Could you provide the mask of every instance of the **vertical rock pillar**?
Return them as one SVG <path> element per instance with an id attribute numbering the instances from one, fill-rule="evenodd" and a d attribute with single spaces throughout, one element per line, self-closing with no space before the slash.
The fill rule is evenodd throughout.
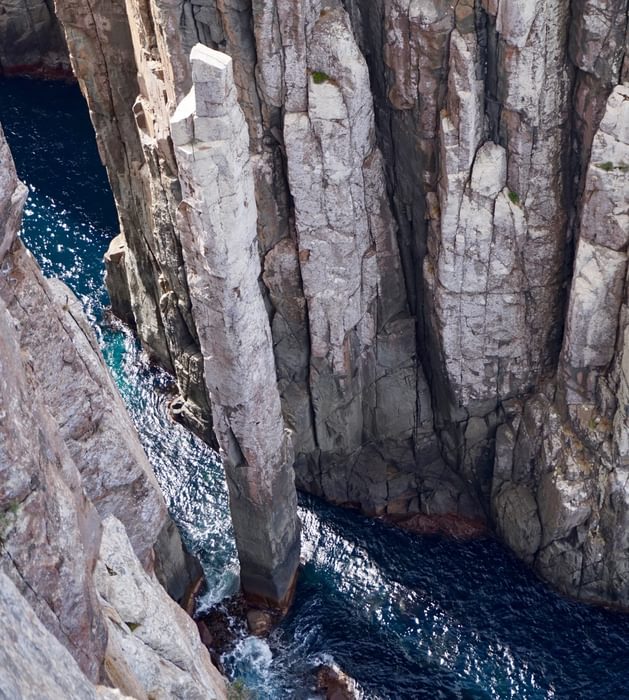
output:
<path id="1" fill-rule="evenodd" d="M 183 199 L 178 214 L 184 262 L 204 361 L 205 379 L 214 414 L 214 427 L 225 465 L 234 529 L 241 567 L 242 590 L 250 600 L 282 607 L 289 602 L 299 561 L 299 525 L 294 482 L 292 446 L 284 425 L 277 385 L 270 326 L 259 285 L 260 267 L 256 229 L 257 215 L 246 122 L 237 100 L 230 57 L 198 44 L 191 51 L 193 88 L 179 105 L 170 123 L 182 189 Z"/>

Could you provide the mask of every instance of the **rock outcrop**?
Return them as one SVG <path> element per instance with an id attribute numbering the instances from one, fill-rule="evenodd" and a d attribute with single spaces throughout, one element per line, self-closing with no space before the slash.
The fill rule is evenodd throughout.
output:
<path id="1" fill-rule="evenodd" d="M 0 571 L 0 630 L 3 642 L 0 648 L 0 667 L 3 671 L 0 681 L 0 693 L 3 698 L 18 698 L 26 700 L 39 700 L 43 698 L 79 697 L 88 700 L 98 698 L 121 697 L 108 688 L 90 683 L 71 654 L 51 633 L 35 614 L 10 578 Z"/>
<path id="2" fill-rule="evenodd" d="M 55 15 L 52 0 L 5 0 L 2 5 L 0 16 L 0 75 L 29 75 L 41 77 L 72 77 L 69 58 L 62 30 Z"/>
<path id="3" fill-rule="evenodd" d="M 228 466 L 249 465 L 230 477 L 234 521 L 244 523 L 243 510 L 255 515 L 246 525 L 273 570 L 283 568 L 275 544 L 296 538 L 293 492 L 287 466 L 294 458 L 298 486 L 335 502 L 358 506 L 369 513 L 400 517 L 422 514 L 484 519 L 542 575 L 572 595 L 628 605 L 624 516 L 629 498 L 624 487 L 628 445 L 625 366 L 627 243 L 627 0 L 430 1 L 369 0 L 230 3 L 153 0 L 89 7 L 86 0 L 56 0 L 75 71 L 87 100 L 119 210 L 122 237 L 107 257 L 114 310 L 134 324 L 143 343 L 177 378 L 181 396 L 174 408 L 184 422 L 212 442 L 212 424 Z M 228 83 L 194 75 L 188 55 L 198 42 L 232 57 L 212 59 Z M 229 98 L 221 112 L 208 84 Z M 247 561 L 249 544 L 240 536 L 241 560 Z"/>
<path id="4" fill-rule="evenodd" d="M 184 550 L 134 428 L 107 370 L 92 332 L 72 292 L 59 281 L 46 281 L 35 262 L 16 235 L 27 190 L 18 180 L 6 143 L 0 130 L 0 210 L 3 228 L 0 232 L 0 576 L 3 580 L 0 607 L 4 623 L 16 626 L 3 636 L 0 687 L 1 697 L 117 697 L 93 684 L 104 682 L 140 699 L 173 681 L 167 663 L 172 663 L 172 649 L 178 648 L 177 663 L 199 697 L 224 697 L 223 683 L 202 646 L 196 628 L 165 592 L 180 598 L 198 571 Z M 117 640 L 109 627 L 113 615 L 127 620 L 124 599 L 103 600 L 99 562 L 113 545 L 121 549 L 124 536 L 126 565 L 142 582 L 142 602 L 157 617 L 174 619 L 167 633 L 171 646 L 155 645 L 151 663 L 139 664 L 122 679 L 110 669 L 111 648 Z M 192 673 L 198 663 L 204 664 L 205 673 Z M 107 522 L 119 517 L 114 534 Z M 153 672 L 142 675 L 152 662 Z"/>
<path id="5" fill-rule="evenodd" d="M 274 379 L 275 370 L 270 326 L 258 280 L 261 269 L 256 237 L 256 206 L 246 124 L 236 98 L 231 58 L 198 44 L 191 51 L 192 87 L 173 116 L 171 126 L 183 197 L 179 210 L 179 229 L 192 306 L 204 364 L 204 376 L 213 411 L 215 433 L 221 447 L 230 495 L 231 513 L 241 569 L 241 585 L 247 598 L 284 608 L 292 594 L 299 558 L 299 525 L 293 471 L 293 450 L 282 416 L 279 392 Z"/>
<path id="6" fill-rule="evenodd" d="M 526 402 L 498 431 L 492 502 L 499 531 L 518 555 L 533 564 L 542 575 L 555 581 L 565 590 L 586 599 L 626 604 L 629 594 L 629 554 L 627 536 L 629 529 L 629 461 L 628 456 L 629 418 L 627 398 L 627 246 L 629 242 L 629 86 L 617 86 L 610 95 L 602 121 L 594 137 L 585 182 L 579 232 L 562 349 L 556 383 Z"/>
<path id="7" fill-rule="evenodd" d="M 107 626 L 108 640 L 104 665 L 107 675 L 122 692 L 132 697 L 165 699 L 176 697 L 206 699 L 223 697 L 224 680 L 213 665 L 208 651 L 201 641 L 196 624 L 166 593 L 155 577 L 144 570 L 134 553 L 125 528 L 116 518 L 110 516 L 103 521 L 103 533 L 99 556 L 94 573 L 94 579 Z"/>

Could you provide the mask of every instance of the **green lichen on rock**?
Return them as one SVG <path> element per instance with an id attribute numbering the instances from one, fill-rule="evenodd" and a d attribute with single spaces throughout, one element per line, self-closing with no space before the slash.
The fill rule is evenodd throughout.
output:
<path id="1" fill-rule="evenodd" d="M 513 191 L 509 191 L 508 196 L 510 201 L 515 205 L 519 205 L 520 201 L 519 195 L 517 193 Z"/>
<path id="2" fill-rule="evenodd" d="M 610 161 L 605 161 L 607 162 L 596 163 L 595 166 L 600 169 L 609 172 L 616 170 L 623 172 L 629 172 L 629 165 L 623 163 L 615 164 Z"/>
<path id="3" fill-rule="evenodd" d="M 255 700 L 257 696 L 245 683 L 241 678 L 237 678 L 227 687 L 227 700 Z"/>
<path id="4" fill-rule="evenodd" d="M 312 79 L 315 84 L 321 84 L 327 81 L 330 81 L 330 78 L 328 74 L 322 71 L 313 71 L 311 74 Z"/>
<path id="5" fill-rule="evenodd" d="M 19 508 L 19 501 L 16 500 L 9 502 L 9 504 L 0 511 L 0 551 L 2 548 L 7 536 L 15 521 Z"/>

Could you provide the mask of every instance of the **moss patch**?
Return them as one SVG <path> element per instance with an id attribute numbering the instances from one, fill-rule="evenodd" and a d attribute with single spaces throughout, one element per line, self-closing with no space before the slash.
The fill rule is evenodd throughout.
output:
<path id="1" fill-rule="evenodd" d="M 0 552 L 4 546 L 4 542 L 8 534 L 14 525 L 20 505 L 19 501 L 15 500 L 9 503 L 0 513 Z"/>
<path id="2" fill-rule="evenodd" d="M 257 696 L 245 683 L 242 679 L 238 678 L 233 681 L 227 688 L 227 700 L 255 700 Z"/>
<path id="3" fill-rule="evenodd" d="M 605 161 L 607 162 L 603 162 L 595 164 L 596 167 L 605 171 L 608 172 L 615 170 L 618 170 L 622 172 L 629 172 L 629 165 L 622 163 L 616 165 L 610 161 Z"/>
<path id="4" fill-rule="evenodd" d="M 315 84 L 321 84 L 325 82 L 330 80 L 329 75 L 322 71 L 313 71 L 311 74 L 312 79 Z"/>
<path id="5" fill-rule="evenodd" d="M 519 195 L 517 193 L 513 191 L 509 191 L 508 196 L 510 201 L 515 205 L 519 205 L 520 201 Z"/>

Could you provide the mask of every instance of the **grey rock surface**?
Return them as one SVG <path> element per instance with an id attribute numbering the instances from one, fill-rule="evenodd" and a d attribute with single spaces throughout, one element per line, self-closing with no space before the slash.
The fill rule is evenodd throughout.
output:
<path id="1" fill-rule="evenodd" d="M 0 301 L 1 348 L 0 353 L 0 484 L 1 533 L 0 569 L 12 579 L 44 625 L 73 655 L 87 677 L 94 681 L 98 678 L 106 640 L 104 622 L 90 580 L 100 540 L 100 521 L 93 507 L 82 492 L 80 475 L 51 415 L 41 401 L 36 380 L 22 357 L 14 320 L 8 312 L 4 302 Z"/>
<path id="2" fill-rule="evenodd" d="M 269 321 L 258 281 L 261 265 L 256 243 L 256 206 L 246 124 L 236 96 L 230 57 L 197 44 L 191 52 L 193 86 L 172 117 L 172 134 L 184 197 L 179 210 L 182 248 L 204 364 L 204 374 L 214 413 L 214 427 L 223 457 L 230 494 L 231 511 L 241 568 L 241 583 L 246 596 L 282 606 L 291 594 L 299 559 L 299 523 L 296 512 L 292 446 L 282 418 L 280 398 L 275 379 L 275 369 Z"/>
<path id="3" fill-rule="evenodd" d="M 0 264 L 15 241 L 20 226 L 23 207 L 28 191 L 25 185 L 18 180 L 12 157 L 1 126 L 0 127 L 0 220 L 2 222 L 0 230 Z"/>
<path id="4" fill-rule="evenodd" d="M 409 2 L 405 0 L 258 2 L 129 1 L 125 6 L 98 5 L 90 16 L 86 0 L 56 0 L 74 66 L 90 106 L 102 154 L 109 171 L 127 247 L 117 283 L 122 317 L 131 309 L 141 342 L 177 377 L 181 397 L 175 408 L 189 425 L 211 443 L 212 425 L 230 461 L 257 465 L 244 483 L 289 484 L 286 465 L 293 461 L 283 427 L 290 431 L 298 486 L 338 503 L 357 505 L 368 513 L 461 515 L 486 519 L 515 551 L 566 592 L 629 605 L 624 547 L 624 471 L 629 463 L 626 281 L 627 213 L 627 0 L 509 0 Z M 230 122 L 217 115 L 202 124 L 192 153 L 189 50 L 198 42 L 231 56 Z M 242 237 L 242 249 L 229 259 L 247 299 L 247 314 L 236 312 L 242 300 L 222 298 L 215 313 L 207 307 L 212 238 L 223 229 Z M 220 335 L 227 308 L 246 324 L 245 356 L 259 337 L 261 351 L 235 384 L 228 377 L 241 360 L 237 344 L 210 353 L 210 338 Z M 226 190 L 214 207 L 197 206 L 191 182 L 214 188 L 209 172 L 193 173 L 195 164 L 222 161 Z M 236 498 L 233 518 L 249 525 L 268 519 L 264 548 L 293 531 L 292 499 L 276 524 L 266 506 L 250 522 L 238 511 Z M 245 408 L 253 390 L 275 425 L 263 440 L 255 438 L 259 413 Z M 244 401 L 225 400 L 224 380 Z M 241 175 L 236 163 L 247 164 L 243 182 L 228 184 Z M 189 116 L 171 121 L 176 106 Z"/>
<path id="5" fill-rule="evenodd" d="M 30 75 L 48 77 L 71 77 L 70 63 L 62 31 L 53 9 L 52 0 L 3 0 L 0 16 L 0 75 Z"/>
<path id="6" fill-rule="evenodd" d="M 309 390 L 319 459 L 309 470 L 339 470 L 342 474 L 348 461 L 362 460 L 359 453 L 369 444 L 372 460 L 378 452 L 396 454 L 398 460 L 412 464 L 417 385 L 413 318 L 409 314 L 396 237 L 396 227 L 388 205 L 382 158 L 376 146 L 372 100 L 366 63 L 355 42 L 347 14 L 339 9 L 323 13 L 307 32 L 307 111 L 288 111 L 284 125 L 289 187 L 294 201 L 298 256 L 309 330 Z M 354 488 L 362 508 L 376 512 L 386 508 L 386 499 Z M 347 501 L 323 482 L 321 492 L 331 500 Z M 298 445 L 307 465 L 309 455 Z M 300 474 L 300 483 L 312 476 Z"/>
<path id="7" fill-rule="evenodd" d="M 28 349 L 21 348 L 19 321 L 9 312 L 7 287 L 17 280 L 13 264 L 14 256 L 23 256 L 34 266 L 35 284 L 45 284 L 42 276 L 16 236 L 27 189 L 18 180 L 3 134 L 0 130 L 0 152 L 3 160 L 0 181 L 0 210 L 7 214 L 0 260 L 0 284 L 4 290 L 0 297 L 0 569 L 11 578 L 48 630 L 72 653 L 80 667 L 90 680 L 98 679 L 106 638 L 104 624 L 90 579 L 100 540 L 100 521 L 94 507 L 82 491 L 80 475 L 40 389 Z M 59 322 L 54 305 L 49 302 L 48 309 Z"/>
<path id="8" fill-rule="evenodd" d="M 108 644 L 105 661 L 105 668 L 110 677 L 118 680 L 118 688 L 137 698 L 137 687 L 142 688 L 142 697 L 166 700 L 175 697 L 203 700 L 220 700 L 225 697 L 225 681 L 211 662 L 208 650 L 202 643 L 195 623 L 167 594 L 155 577 L 145 571 L 136 557 L 124 527 L 116 518 L 110 516 L 103 521 L 103 533 L 98 561 L 94 573 L 94 579 L 108 627 Z"/>
<path id="9" fill-rule="evenodd" d="M 108 614 L 93 579 L 97 558 L 102 551 L 102 519 L 115 512 L 125 523 L 116 521 L 120 538 L 124 535 L 126 564 L 151 582 L 153 616 L 167 616 L 178 621 L 168 631 L 170 643 L 206 660 L 206 676 L 201 680 L 207 697 L 224 698 L 223 682 L 202 649 L 196 626 L 169 597 L 163 585 L 176 597 L 189 583 L 194 569 L 182 546 L 180 536 L 169 517 L 159 488 L 124 405 L 107 371 L 94 336 L 76 298 L 61 282 L 45 280 L 35 261 L 16 236 L 26 189 L 18 180 L 1 130 L 0 151 L 3 160 L 0 181 L 0 211 L 6 214 L 0 250 L 0 583 L 0 608 L 2 620 L 2 643 L 0 653 L 0 697 L 122 697 L 113 691 L 94 686 L 104 678 L 117 685 L 107 672 Z M 159 584 L 154 572 L 163 575 Z"/>
<path id="10" fill-rule="evenodd" d="M 10 578 L 0 571 L 0 632 L 3 642 L 0 646 L 0 697 L 4 700 L 34 700 L 64 698 L 80 698 L 90 700 L 97 697 L 96 688 L 88 680 L 70 654 L 40 621 Z"/>
<path id="11" fill-rule="evenodd" d="M 94 336 L 83 315 L 80 304 L 69 289 L 60 282 L 44 280 L 29 252 L 18 243 L 10 259 L 5 259 L 7 274 L 0 282 L 0 293 L 20 330 L 20 347 L 27 353 L 45 405 L 55 418 L 62 438 L 81 474 L 82 483 L 87 495 L 103 517 L 113 513 L 123 519 L 139 557 L 146 564 L 150 564 L 156 535 L 166 523 L 168 516 L 162 494 L 119 394 L 106 368 Z M 57 348 L 55 353 L 50 352 L 50 346 Z"/>

